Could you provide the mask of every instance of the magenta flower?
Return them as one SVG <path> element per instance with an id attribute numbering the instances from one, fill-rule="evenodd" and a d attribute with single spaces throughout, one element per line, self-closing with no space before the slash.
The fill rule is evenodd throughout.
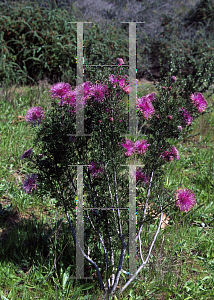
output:
<path id="1" fill-rule="evenodd" d="M 51 91 L 50 89 L 51 95 L 54 99 L 55 98 L 57 97 L 62 98 L 67 92 L 71 90 L 71 88 L 70 84 L 62 82 L 63 83 L 57 83 L 51 86 Z"/>
<path id="2" fill-rule="evenodd" d="M 97 173 L 103 173 L 103 169 L 102 168 L 98 168 L 94 162 L 90 162 L 90 165 L 92 165 L 88 167 L 90 172 L 91 172 L 92 177 L 97 177 L 100 175 Z"/>
<path id="3" fill-rule="evenodd" d="M 31 192 L 35 189 L 37 189 L 37 183 L 36 185 L 37 175 L 35 174 L 31 174 L 33 175 L 28 175 L 27 174 L 26 179 L 23 183 L 23 189 L 24 189 L 26 193 L 33 193 Z"/>
<path id="4" fill-rule="evenodd" d="M 33 107 L 29 109 L 25 116 L 25 121 L 30 123 L 31 124 L 35 124 L 36 120 L 39 123 L 41 123 L 41 120 L 44 119 L 45 115 L 44 117 L 44 112 L 43 112 L 41 107 Z"/>
<path id="5" fill-rule="evenodd" d="M 135 150 L 135 146 L 134 142 L 133 142 L 130 140 L 126 138 L 125 140 L 126 140 L 125 144 L 123 143 L 122 142 L 122 146 L 127 149 L 127 152 L 124 154 L 127 156 L 131 156 L 132 154 L 132 152 L 133 154 Z"/>
<path id="6" fill-rule="evenodd" d="M 118 83 L 120 87 L 120 88 L 124 88 L 125 84 L 125 78 L 124 77 L 120 77 L 120 74 L 118 77 Z"/>
<path id="7" fill-rule="evenodd" d="M 144 154 L 150 144 L 147 144 L 147 140 L 142 139 L 141 141 L 136 141 L 135 144 L 135 150 L 136 150 L 138 154 Z"/>
<path id="8" fill-rule="evenodd" d="M 150 179 L 148 175 L 147 177 L 147 175 L 143 173 L 141 168 L 138 168 L 136 171 L 136 182 L 141 181 L 142 181 L 147 184 L 148 184 Z M 134 176 L 134 174 L 132 171 L 132 176 Z"/>
<path id="9" fill-rule="evenodd" d="M 32 148 L 29 149 L 23 153 L 23 156 L 22 154 L 21 159 L 28 158 L 30 157 L 33 151 L 32 152 Z"/>
<path id="10" fill-rule="evenodd" d="M 99 83 L 100 84 L 95 84 L 95 85 L 91 87 L 90 94 L 90 96 L 93 96 L 95 101 L 99 102 L 100 103 L 104 101 L 105 93 L 107 89 L 107 86 L 105 85 L 103 85 Z"/>
<path id="11" fill-rule="evenodd" d="M 173 160 L 173 156 L 171 152 L 169 151 L 163 151 L 165 152 L 161 152 L 160 157 L 163 159 L 167 159 L 165 160 L 172 161 Z"/>
<path id="12" fill-rule="evenodd" d="M 193 118 L 189 112 L 187 111 L 182 107 L 182 110 L 179 106 L 179 111 L 181 111 L 181 115 L 182 114 L 187 125 L 191 125 L 191 124 L 193 120 Z"/>
<path id="13" fill-rule="evenodd" d="M 76 87 L 74 91 L 76 92 L 76 95 L 81 95 L 82 98 L 86 99 L 86 100 L 90 98 L 91 96 L 90 92 L 93 86 L 91 82 L 89 81 L 85 82 L 82 83 L 84 84 L 77 86 L 79 87 Z"/>
<path id="14" fill-rule="evenodd" d="M 171 148 L 171 152 L 174 157 L 178 160 L 180 159 L 180 157 L 177 149 L 173 146 Z"/>
<path id="15" fill-rule="evenodd" d="M 109 77 L 109 80 L 111 84 L 113 87 L 114 88 L 115 88 L 117 83 L 117 79 L 116 75 L 111 74 Z"/>
<path id="16" fill-rule="evenodd" d="M 132 91 L 133 87 L 132 89 L 128 84 L 127 86 L 123 88 L 123 91 L 127 94 L 128 94 Z"/>
<path id="17" fill-rule="evenodd" d="M 167 159 L 165 160 L 172 161 L 173 159 L 174 156 L 178 161 L 180 158 L 180 157 L 177 149 L 173 146 L 171 147 L 171 151 L 167 151 L 161 152 L 160 157 L 163 159 Z"/>
<path id="18" fill-rule="evenodd" d="M 151 101 L 156 101 L 157 99 L 156 98 L 156 94 L 154 93 L 152 93 L 145 96 Z"/>
<path id="19" fill-rule="evenodd" d="M 176 76 L 172 76 L 171 78 L 171 82 L 174 83 L 178 80 L 177 79 Z"/>
<path id="20" fill-rule="evenodd" d="M 193 104 L 197 107 L 199 113 L 204 112 L 207 107 L 207 102 L 204 97 L 201 93 L 195 93 L 191 95 L 190 98 L 191 99 Z"/>
<path id="21" fill-rule="evenodd" d="M 118 58 L 117 60 L 117 64 L 121 65 L 125 63 L 124 62 L 122 58 Z"/>
<path id="22" fill-rule="evenodd" d="M 69 91 L 65 94 L 62 96 L 62 100 L 60 100 L 59 104 L 65 105 L 63 104 L 65 104 L 75 107 L 76 103 L 76 92 L 71 90 Z"/>
<path id="23" fill-rule="evenodd" d="M 155 111 L 150 99 L 144 96 L 142 98 L 138 98 L 137 102 L 136 100 L 136 105 L 137 107 L 142 113 L 145 119 L 151 118 Z"/>
<path id="24" fill-rule="evenodd" d="M 187 188 L 182 188 L 184 189 L 178 189 L 175 193 L 174 195 L 176 199 L 177 200 L 176 205 L 181 211 L 187 212 L 193 208 L 196 203 L 196 199 L 195 194 L 191 190 Z"/>

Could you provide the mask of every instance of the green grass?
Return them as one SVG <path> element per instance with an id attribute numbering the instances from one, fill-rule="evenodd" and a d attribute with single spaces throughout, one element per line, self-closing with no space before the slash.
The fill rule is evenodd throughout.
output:
<path id="1" fill-rule="evenodd" d="M 32 146 L 33 132 L 30 127 L 19 116 L 23 116 L 31 106 L 41 106 L 46 110 L 50 104 L 49 87 L 37 87 L 19 88 L 18 92 L 10 93 L 0 89 L 1 98 L 0 135 L 1 142 L 0 155 L 0 256 L 0 296 L 4 299 L 101 299 L 101 294 L 97 280 L 68 280 L 69 276 L 75 276 L 75 249 L 72 237 L 62 211 L 54 208 L 54 200 L 47 197 L 41 200 L 36 195 L 32 196 L 24 193 L 21 188 L 21 181 L 24 175 L 30 171 L 30 167 L 19 159 L 23 152 Z M 124 292 L 118 299 L 213 299 L 214 273 L 214 201 L 214 162 L 213 139 L 214 112 L 212 112 L 196 120 L 193 126 L 193 134 L 201 133 L 184 141 L 179 141 L 176 145 L 181 158 L 166 165 L 165 188 L 173 190 L 183 186 L 192 189 L 197 196 L 197 204 L 194 209 L 187 213 L 181 213 L 177 208 L 171 208 L 166 212 L 169 219 L 168 226 L 159 233 L 149 262 L 137 278 Z M 152 234 L 156 229 L 155 225 L 148 225 L 142 233 L 143 239 L 143 249 L 147 249 Z M 138 90 L 139 97 L 155 91 L 154 86 L 148 83 L 142 85 Z M 92 276 L 93 271 L 86 262 L 85 269 Z M 122 287 L 126 281 L 127 276 L 123 275 L 120 282 Z M 211 105 L 213 98 L 205 98 Z"/>

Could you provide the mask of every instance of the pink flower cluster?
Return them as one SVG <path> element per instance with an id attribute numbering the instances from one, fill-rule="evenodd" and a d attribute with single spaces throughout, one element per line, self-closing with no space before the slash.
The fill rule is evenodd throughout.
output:
<path id="1" fill-rule="evenodd" d="M 89 99 L 90 97 L 94 95 L 96 100 L 96 98 L 99 93 L 101 97 L 102 96 L 104 95 L 102 93 L 103 87 L 100 90 L 100 87 L 93 87 L 91 83 L 89 82 L 84 82 L 83 84 L 78 86 L 73 90 L 72 89 L 70 85 L 65 83 L 58 83 L 51 86 L 51 90 L 50 90 L 52 98 L 57 98 L 58 96 L 59 100 L 60 98 L 59 105 L 65 105 L 65 104 L 69 105 L 75 109 L 70 112 L 75 114 L 76 110 L 76 100 L 78 97 L 79 103 L 81 103 L 84 107 L 85 103 L 85 99 Z"/>
<path id="2" fill-rule="evenodd" d="M 154 93 L 150 94 L 149 94 L 140 98 L 136 101 L 136 105 L 139 110 L 143 115 L 146 120 L 147 118 L 147 120 L 153 116 L 155 111 L 153 105 L 152 106 L 152 101 L 156 101 L 156 94 Z"/>
<path id="3" fill-rule="evenodd" d="M 125 77 L 121 77 L 120 74 L 117 79 L 116 75 L 111 74 L 109 77 L 109 80 L 113 88 L 119 87 L 127 94 L 129 94 L 132 89 L 126 82 L 125 78 L 129 78 L 128 77 L 126 74 Z"/>
<path id="4" fill-rule="evenodd" d="M 130 140 L 126 138 L 126 142 L 125 143 L 121 143 L 122 146 L 127 149 L 127 152 L 125 154 L 126 156 L 130 156 L 134 153 L 141 154 L 145 154 L 145 152 L 148 148 L 149 144 L 147 144 L 147 140 L 141 139 L 143 140 L 137 141 L 135 143 Z"/>
<path id="5" fill-rule="evenodd" d="M 136 106 L 143 115 L 143 117 L 147 120 L 153 116 L 155 112 L 155 110 L 152 104 L 152 101 L 156 101 L 156 95 L 157 94 L 153 93 L 147 95 L 140 98 L 136 101 Z M 191 99 L 193 104 L 197 107 L 199 113 L 204 112 L 207 107 L 207 102 L 204 97 L 201 93 L 195 93 L 190 96 L 190 100 Z M 181 108 L 179 107 L 180 114 L 183 116 L 184 120 L 187 125 L 191 125 L 193 118 L 189 112 L 185 109 L 183 107 Z M 173 77 L 172 75 L 171 80 L 174 84 L 177 80 L 177 79 L 174 75 Z M 168 119 L 172 120 L 172 115 L 167 115 Z M 182 130 L 182 126 L 178 126 L 178 130 Z M 155 116 L 160 119 L 160 117 L 159 113 Z"/>
<path id="6" fill-rule="evenodd" d="M 204 112 L 207 107 L 207 102 L 204 97 L 201 93 L 195 93 L 191 95 L 190 98 L 191 99 L 193 104 L 197 107 L 199 113 L 200 113 Z"/>
<path id="7" fill-rule="evenodd" d="M 166 151 L 162 152 L 160 156 L 163 159 L 167 159 L 165 160 L 172 161 L 173 159 L 174 156 L 178 161 L 180 158 L 180 157 L 177 149 L 173 146 L 171 147 L 171 151 Z"/>

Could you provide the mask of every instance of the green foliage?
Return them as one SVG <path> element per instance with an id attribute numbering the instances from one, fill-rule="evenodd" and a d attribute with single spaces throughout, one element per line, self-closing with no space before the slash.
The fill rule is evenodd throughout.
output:
<path id="1" fill-rule="evenodd" d="M 187 25 L 191 25 L 197 29 L 204 25 L 206 25 L 206 31 L 212 31 L 214 28 L 214 1 L 212 0 L 202 0 L 197 3 L 196 7 L 195 7 L 192 9 L 190 11 L 187 15 L 186 19 L 186 23 Z"/>
<path id="2" fill-rule="evenodd" d="M 53 84 L 62 80 L 75 85 L 76 77 L 76 69 L 77 33 L 76 29 L 77 25 L 69 23 L 75 21 L 73 16 L 70 10 L 62 10 L 56 9 L 52 11 L 37 7 L 21 5 L 17 6 L 7 5 L 6 7 L 1 3 L 0 25 L 1 33 L 0 58 L 1 62 L 0 71 L 0 81 L 2 82 L 8 79 L 10 83 L 23 83 L 27 84 L 37 82 L 47 77 Z M 115 63 L 121 49 L 121 44 L 124 49 L 120 54 L 124 57 L 128 57 L 128 50 L 125 46 L 125 39 L 123 35 L 114 28 L 110 27 L 104 35 L 97 24 L 92 27 L 86 26 L 84 33 L 84 44 L 86 63 L 107 64 Z M 87 61 L 89 55 L 91 60 Z"/>
<path id="3" fill-rule="evenodd" d="M 201 1 L 199 5 L 193 8 L 188 14 L 178 15 L 174 14 L 174 18 L 164 13 L 161 18 L 161 28 L 159 32 L 155 34 L 142 34 L 141 45 L 138 53 L 140 58 L 142 59 L 143 69 L 141 69 L 141 74 L 152 79 L 152 75 L 157 78 L 162 78 L 165 74 L 169 61 L 170 54 L 184 62 L 184 65 L 181 70 L 183 75 L 187 76 L 196 74 L 197 69 L 203 69 L 203 75 L 211 73 L 213 78 L 214 67 L 213 66 L 208 69 L 204 69 L 204 64 L 209 61 L 209 62 L 213 61 L 214 47 L 213 36 L 213 32 L 212 28 L 214 15 L 213 10 L 213 0 L 209 1 Z M 195 26 L 196 23 L 198 11 L 203 12 L 203 22 L 200 22 L 200 27 Z M 162 64 L 159 63 L 161 58 Z M 191 14 L 193 18 L 191 22 Z"/>
<path id="4" fill-rule="evenodd" d="M 0 76 L 1 82 L 6 78 L 19 82 L 22 78 L 26 84 L 35 82 L 48 76 L 52 81 L 56 77 L 58 81 L 63 72 L 59 70 L 59 65 L 74 69 L 76 66 L 75 62 L 76 42 L 75 25 L 65 22 L 65 16 L 68 20 L 69 15 L 71 22 L 73 18 L 70 15 L 70 11 L 47 11 L 41 8 L 35 8 L 31 6 L 18 5 L 18 7 L 9 5 L 5 7 L 1 2 L 1 17 L 0 21 L 1 33 L 1 65 Z M 71 80 L 75 81 L 75 73 Z"/>

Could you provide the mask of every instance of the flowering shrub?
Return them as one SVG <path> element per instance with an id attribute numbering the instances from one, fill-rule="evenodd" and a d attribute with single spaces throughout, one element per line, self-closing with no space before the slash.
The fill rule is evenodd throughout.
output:
<path id="1" fill-rule="evenodd" d="M 192 94 L 189 99 L 184 99 L 177 94 L 174 85 L 179 79 L 168 80 L 164 87 L 158 86 L 159 94 L 153 93 L 140 98 L 136 102 L 138 117 L 143 124 L 139 131 L 144 137 L 134 141 L 130 138 L 122 138 L 121 134 L 127 134 L 127 117 L 125 112 L 125 105 L 122 98 L 130 88 L 126 76 L 110 74 L 106 83 L 103 76 L 103 83 L 95 84 L 87 81 L 72 91 L 70 86 L 65 83 L 59 83 L 52 86 L 51 90 L 52 98 L 52 109 L 44 115 L 41 108 L 32 108 L 28 111 L 26 120 L 42 123 L 36 127 L 37 133 L 35 144 L 42 154 L 35 156 L 37 175 L 29 176 L 23 187 L 27 193 L 35 189 L 42 195 L 48 191 L 57 199 L 57 206 L 64 206 L 65 211 L 75 240 L 76 238 L 74 230 L 75 222 L 71 222 L 68 211 L 74 221 L 76 213 L 76 199 L 77 189 L 75 164 L 87 166 L 84 173 L 84 191 L 87 195 L 85 202 L 87 207 L 92 208 L 129 207 L 129 180 L 136 176 L 136 187 L 143 187 L 143 189 L 137 189 L 137 196 L 141 198 L 144 203 L 144 210 L 138 212 L 138 217 L 143 223 L 145 219 L 149 198 L 151 206 L 157 213 L 161 211 L 161 217 L 157 232 L 159 231 L 162 220 L 162 207 L 175 204 L 182 211 L 189 211 L 196 204 L 196 198 L 193 192 L 187 188 L 179 189 L 174 193 L 174 197 L 164 194 L 163 181 L 164 170 L 160 167 L 175 158 L 179 160 L 180 156 L 175 146 L 170 144 L 168 139 L 177 139 L 183 129 L 188 128 L 195 116 L 207 107 L 207 103 L 202 94 Z M 114 211 L 100 210 L 96 215 L 86 210 L 86 216 L 89 222 L 84 222 L 85 232 L 91 233 L 91 226 L 98 234 L 105 254 L 103 260 L 99 260 L 102 270 L 106 272 L 106 281 L 108 293 L 113 294 L 116 288 L 125 259 L 125 253 L 127 245 L 124 239 L 128 236 L 127 215 L 117 209 Z M 76 121 L 74 113 L 76 109 L 76 100 L 79 95 L 84 108 L 85 118 L 85 133 L 91 134 L 90 140 L 85 136 L 75 136 L 76 126 Z M 127 159 L 136 156 L 142 160 L 143 167 L 136 170 L 130 178 L 124 172 L 123 165 L 127 164 Z M 95 247 L 91 242 L 92 259 L 80 249 L 85 259 L 89 261 L 96 269 L 101 288 L 105 288 L 97 265 L 92 258 L 96 258 Z M 142 263 L 135 274 L 131 276 L 121 292 L 136 276 L 149 259 L 150 251 L 145 261 L 141 256 Z M 118 251 L 121 240 L 122 244 L 119 262 L 114 259 L 114 251 Z M 143 126 L 149 121 L 149 134 L 144 133 Z M 32 150 L 28 149 L 22 157 L 31 158 Z M 140 223 L 136 240 L 140 239 L 142 224 Z M 111 266 L 108 258 L 107 251 L 111 251 Z M 117 274 L 112 273 L 118 262 Z M 32 116 L 32 111 L 40 112 Z M 157 233 L 150 248 L 152 249 Z M 143 192 L 147 187 L 147 195 Z M 126 233 L 122 232 L 122 225 Z M 112 284 L 109 283 L 111 275 Z M 112 234 L 116 231 L 117 235 Z"/>

